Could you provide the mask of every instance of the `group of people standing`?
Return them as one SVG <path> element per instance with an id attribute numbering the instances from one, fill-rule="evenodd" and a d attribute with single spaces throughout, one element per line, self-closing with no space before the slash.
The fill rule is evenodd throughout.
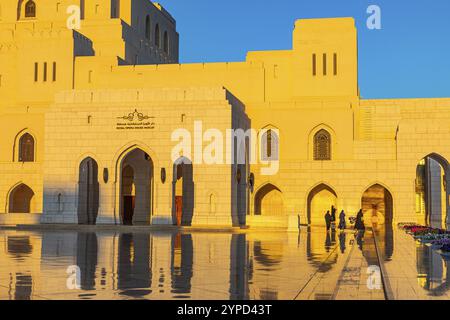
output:
<path id="1" fill-rule="evenodd" d="M 336 214 L 337 210 L 333 205 L 331 208 L 331 214 L 329 209 L 325 215 L 325 219 L 327 231 L 331 229 L 333 224 L 335 227 L 336 221 Z M 357 230 L 365 230 L 365 227 L 363 219 L 363 214 L 362 209 L 360 209 L 357 214 L 355 221 L 354 229 Z M 344 211 L 345 210 L 342 210 L 339 215 L 339 221 L 338 228 L 342 231 L 346 229 L 346 215 Z"/>

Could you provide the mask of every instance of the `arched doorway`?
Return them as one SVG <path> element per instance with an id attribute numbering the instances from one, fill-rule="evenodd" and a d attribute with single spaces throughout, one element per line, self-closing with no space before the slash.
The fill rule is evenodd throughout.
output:
<path id="1" fill-rule="evenodd" d="M 272 184 L 268 183 L 259 189 L 255 196 L 255 204 L 254 213 L 255 215 L 276 216 L 283 216 L 283 201 L 282 194 L 281 190 Z"/>
<path id="2" fill-rule="evenodd" d="M 78 205 L 78 223 L 81 224 L 95 225 L 97 220 L 99 205 L 99 193 L 98 170 L 97 162 L 93 158 L 89 157 L 81 161 L 79 168 Z"/>
<path id="3" fill-rule="evenodd" d="M 10 193 L 9 198 L 9 208 L 8 213 L 29 213 L 33 212 L 34 208 L 34 193 L 31 188 L 24 184 L 20 184 L 14 188 Z"/>
<path id="4" fill-rule="evenodd" d="M 153 162 L 149 155 L 140 149 L 134 149 L 125 156 L 121 162 L 121 169 L 120 208 L 120 213 L 122 224 L 129 225 L 146 224 L 150 224 L 152 212 L 153 187 Z"/>
<path id="5" fill-rule="evenodd" d="M 190 226 L 192 223 L 194 208 L 194 193 L 193 170 L 192 162 L 188 159 L 184 157 L 180 157 L 173 165 L 173 188 L 172 211 L 174 223 L 179 226 L 184 225 Z"/>
<path id="6" fill-rule="evenodd" d="M 388 225 L 392 224 L 393 216 L 393 199 L 391 194 L 386 188 L 379 184 L 374 184 L 365 191 L 362 196 L 361 202 L 361 206 L 364 216 L 364 221 L 367 226 L 372 226 L 376 228 L 380 225 Z"/>
<path id="7" fill-rule="evenodd" d="M 430 154 L 419 162 L 416 168 L 416 178 L 415 182 L 416 200 L 415 205 L 418 222 L 422 224 L 432 225 L 434 227 L 445 227 L 450 213 L 450 188 L 448 187 L 450 183 L 450 175 L 449 164 L 447 160 L 441 156 L 436 154 Z"/>
<path id="8" fill-rule="evenodd" d="M 317 186 L 309 193 L 307 201 L 307 210 L 308 224 L 313 225 L 325 225 L 325 220 L 324 216 L 329 209 L 331 214 L 332 205 L 337 209 L 337 194 L 332 188 L 325 184 L 321 184 Z"/>

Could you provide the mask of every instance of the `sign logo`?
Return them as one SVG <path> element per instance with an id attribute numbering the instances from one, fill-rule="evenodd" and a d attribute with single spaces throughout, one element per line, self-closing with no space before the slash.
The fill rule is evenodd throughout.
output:
<path id="1" fill-rule="evenodd" d="M 147 129 L 155 129 L 155 124 L 153 120 L 156 117 L 145 115 L 141 112 L 136 109 L 134 111 L 125 116 L 117 117 L 118 121 L 116 125 L 116 129 L 121 130 L 126 130 Z"/>

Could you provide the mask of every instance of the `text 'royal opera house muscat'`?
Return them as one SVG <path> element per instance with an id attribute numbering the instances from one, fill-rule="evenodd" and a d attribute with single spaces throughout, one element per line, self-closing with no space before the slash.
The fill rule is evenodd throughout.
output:
<path id="1" fill-rule="evenodd" d="M 324 214 L 332 205 L 352 216 L 362 207 L 366 220 L 380 223 L 446 221 L 450 199 L 450 99 L 408 99 L 366 100 L 359 97 L 358 80 L 357 32 L 353 18 L 297 20 L 294 25 L 292 50 L 249 52 L 244 62 L 179 64 L 179 39 L 174 18 L 159 4 L 144 0 L 62 0 L 58 1 L 2 0 L 0 4 L 0 224 L 37 224 L 41 223 L 224 226 L 270 227 L 296 229 L 299 224 L 324 224 Z M 80 8 L 81 28 L 69 29 L 67 8 L 74 5 Z M 189 148 L 174 152 L 181 142 L 180 133 L 190 133 Z M 243 162 L 236 161 L 237 149 L 244 150 Z M 242 139 L 234 135 L 238 131 L 250 133 Z"/>

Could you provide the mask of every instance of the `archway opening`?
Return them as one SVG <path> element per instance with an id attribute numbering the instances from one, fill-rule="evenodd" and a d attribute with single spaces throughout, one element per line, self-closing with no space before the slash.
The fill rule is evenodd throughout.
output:
<path id="1" fill-rule="evenodd" d="M 317 186 L 309 193 L 307 203 L 307 210 L 308 224 L 313 225 L 319 225 L 321 226 L 325 225 L 325 215 L 328 210 L 330 213 L 333 206 L 337 209 L 337 194 L 332 188 L 325 184 L 321 184 Z"/>
<path id="2" fill-rule="evenodd" d="M 96 161 L 89 156 L 80 163 L 79 172 L 78 211 L 78 223 L 81 224 L 95 225 L 97 220 L 99 205 L 99 193 L 98 170 L 98 165 Z"/>
<path id="3" fill-rule="evenodd" d="M 179 226 L 184 225 L 190 226 L 192 223 L 194 208 L 194 192 L 193 169 L 192 163 L 189 159 L 182 157 L 175 162 L 173 166 L 173 190 L 172 209 L 174 224 Z"/>
<path id="4" fill-rule="evenodd" d="M 366 225 L 372 225 L 376 229 L 381 225 L 388 225 L 392 224 L 393 216 L 393 199 L 391 194 L 386 188 L 379 184 L 375 184 L 367 189 L 363 194 L 361 201 L 361 206 L 364 216 L 364 221 Z"/>
<path id="5" fill-rule="evenodd" d="M 416 175 L 415 186 L 416 196 L 415 207 L 418 223 L 429 225 L 440 228 L 446 226 L 450 211 L 450 192 L 449 188 L 450 180 L 449 164 L 447 160 L 436 154 L 431 154 L 420 161 L 416 168 Z"/>
<path id="6" fill-rule="evenodd" d="M 31 213 L 34 209 L 34 193 L 31 188 L 24 184 L 20 184 L 13 189 L 10 194 L 9 199 L 9 208 L 8 213 Z"/>
<path id="7" fill-rule="evenodd" d="M 152 212 L 153 187 L 153 162 L 150 156 L 140 149 L 134 149 L 127 154 L 122 160 L 120 169 L 121 173 L 120 196 L 120 213 L 122 225 L 129 225 L 150 224 Z"/>
<path id="8" fill-rule="evenodd" d="M 283 216 L 283 202 L 282 193 L 280 189 L 273 185 L 269 183 L 259 189 L 255 196 L 255 204 L 254 213 L 255 215 L 274 216 Z"/>

